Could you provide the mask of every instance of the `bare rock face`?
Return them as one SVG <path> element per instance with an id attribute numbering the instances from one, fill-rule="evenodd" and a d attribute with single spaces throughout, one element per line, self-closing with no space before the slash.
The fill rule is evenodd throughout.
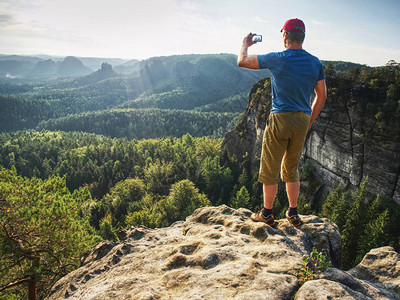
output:
<path id="1" fill-rule="evenodd" d="M 340 262 L 341 237 L 336 225 L 327 219 L 322 219 L 315 216 L 303 216 L 304 224 L 299 228 L 292 227 L 287 220 L 279 220 L 278 227 L 274 229 L 262 223 L 252 222 L 249 218 L 251 212 L 246 209 L 235 210 L 224 205 L 217 207 L 207 207 L 198 209 L 183 222 L 177 222 L 168 228 L 150 229 L 143 227 L 133 227 L 120 234 L 121 242 L 115 244 L 103 242 L 89 250 L 82 259 L 82 266 L 57 282 L 53 287 L 49 299 L 302 299 L 338 299 L 342 297 L 352 299 L 395 299 L 400 297 L 394 285 L 398 284 L 398 279 L 386 278 L 399 274 L 399 255 L 389 248 L 377 249 L 358 266 L 349 272 L 341 271 L 335 268 L 329 268 L 322 274 L 321 279 L 308 282 L 300 287 L 296 275 L 302 266 L 302 257 L 315 247 L 328 250 L 328 257 L 337 266 Z M 385 273 L 385 264 L 389 260 L 391 273 Z"/>
<path id="2" fill-rule="evenodd" d="M 324 108 L 313 127 L 306 142 L 304 155 L 313 162 L 316 167 L 318 177 L 328 185 L 334 187 L 339 185 L 351 187 L 358 187 L 367 176 L 368 182 L 367 190 L 373 193 L 391 197 L 400 204 L 399 182 L 400 168 L 400 128 L 381 128 L 375 117 L 374 111 L 368 106 L 385 99 L 380 95 L 374 95 L 374 92 L 365 87 L 354 86 L 351 91 L 352 96 L 340 96 L 328 98 Z"/>
<path id="3" fill-rule="evenodd" d="M 382 128 L 375 118 L 376 111 L 372 107 L 377 103 L 385 101 L 385 93 L 382 95 L 366 87 L 354 86 L 344 87 L 339 85 L 330 87 L 328 97 L 324 107 L 309 133 L 306 140 L 303 155 L 303 160 L 309 160 L 315 168 L 315 175 L 321 183 L 323 192 L 327 192 L 341 184 L 343 188 L 352 189 L 357 188 L 368 175 L 367 191 L 372 193 L 391 197 L 400 204 L 400 128 Z M 271 105 L 271 92 L 270 79 L 263 79 L 256 83 L 250 92 L 248 107 L 234 130 L 226 135 L 223 145 L 249 168 L 252 175 L 258 171 L 263 135 Z M 336 90 L 335 94 L 330 90 Z"/>

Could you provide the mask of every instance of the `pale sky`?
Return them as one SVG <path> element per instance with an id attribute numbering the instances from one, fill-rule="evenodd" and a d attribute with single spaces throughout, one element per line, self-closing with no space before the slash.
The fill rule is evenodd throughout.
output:
<path id="1" fill-rule="evenodd" d="M 115 57 L 130 59 L 144 59 L 149 57 L 179 54 L 238 53 L 244 36 L 250 32 L 263 35 L 263 42 L 252 46 L 249 50 L 250 55 L 284 50 L 280 30 L 287 19 L 300 17 L 306 24 L 306 39 L 303 48 L 323 60 L 342 60 L 374 66 L 384 65 L 388 61 L 393 59 L 400 63 L 400 0 L 243 0 L 67 0 L 0 0 L 0 54 L 43 54 L 64 56 Z"/>

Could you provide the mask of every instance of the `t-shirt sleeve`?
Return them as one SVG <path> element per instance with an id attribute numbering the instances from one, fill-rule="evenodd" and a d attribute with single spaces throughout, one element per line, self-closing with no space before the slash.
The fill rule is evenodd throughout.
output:
<path id="1" fill-rule="evenodd" d="M 260 69 L 270 69 L 276 66 L 278 62 L 278 57 L 277 53 L 274 52 L 270 53 L 261 55 L 257 55 L 258 62 Z"/>

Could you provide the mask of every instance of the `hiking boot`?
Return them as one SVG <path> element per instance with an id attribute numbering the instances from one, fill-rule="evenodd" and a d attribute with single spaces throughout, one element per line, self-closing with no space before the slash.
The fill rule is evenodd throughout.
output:
<path id="1" fill-rule="evenodd" d="M 274 217 L 272 214 L 268 215 L 265 219 L 264 216 L 262 214 L 262 210 L 256 213 L 252 213 L 251 217 L 250 217 L 252 221 L 257 222 L 263 222 L 272 227 L 276 227 L 277 226 L 277 222 L 275 222 Z"/>
<path id="2" fill-rule="evenodd" d="M 286 217 L 288 221 L 289 221 L 292 226 L 297 227 L 303 224 L 302 220 L 301 219 L 298 215 L 289 216 L 289 209 L 286 213 Z"/>

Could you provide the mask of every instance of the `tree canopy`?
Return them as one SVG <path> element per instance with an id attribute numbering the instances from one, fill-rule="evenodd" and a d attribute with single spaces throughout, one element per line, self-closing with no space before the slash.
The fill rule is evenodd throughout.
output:
<path id="1" fill-rule="evenodd" d="M 70 193 L 66 186 L 65 178 L 54 177 L 44 180 L 36 178 L 29 179 L 17 175 L 15 168 L 9 171 L 1 167 L 0 175 L 0 291 L 5 291 L 3 295 L 8 299 L 15 297 L 35 299 L 37 293 L 41 297 L 46 295 L 50 286 L 57 280 L 78 266 L 80 257 L 83 252 L 99 240 L 89 225 L 88 219 L 82 218 L 79 213 L 84 202 L 91 200 L 91 196 L 87 188 L 81 188 Z M 28 288 L 20 285 L 25 284 Z"/>

